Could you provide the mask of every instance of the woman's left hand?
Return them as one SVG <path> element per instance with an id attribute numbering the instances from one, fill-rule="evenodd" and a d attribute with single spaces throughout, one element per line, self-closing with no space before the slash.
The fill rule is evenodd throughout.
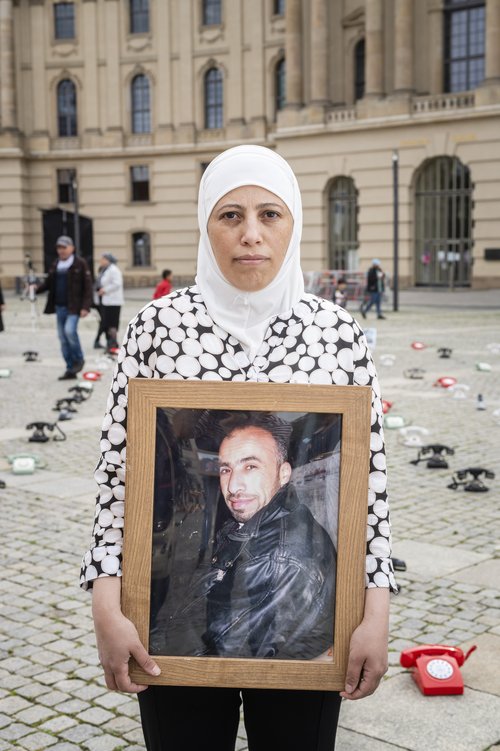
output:
<path id="1" fill-rule="evenodd" d="M 389 590 L 380 588 L 366 589 L 365 610 L 363 620 L 353 633 L 351 638 L 345 688 L 340 694 L 345 699 L 356 700 L 370 695 L 375 691 L 387 669 L 388 663 L 388 625 L 389 603 Z"/>

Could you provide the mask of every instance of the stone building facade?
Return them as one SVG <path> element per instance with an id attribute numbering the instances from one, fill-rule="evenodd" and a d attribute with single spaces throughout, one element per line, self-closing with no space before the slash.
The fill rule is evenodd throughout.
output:
<path id="1" fill-rule="evenodd" d="M 397 205 L 399 284 L 500 286 L 500 0 L 73 0 L 0 0 L 0 274 L 6 286 L 23 273 L 26 253 L 40 272 L 53 253 L 53 238 L 61 227 L 72 233 L 77 198 L 79 243 L 83 254 L 115 253 L 129 283 L 153 282 L 165 266 L 187 280 L 194 275 L 197 249 L 196 199 L 198 183 L 205 165 L 225 147 L 247 142 L 270 146 L 287 158 L 298 176 L 304 203 L 303 264 L 306 271 L 333 268 L 364 271 L 375 256 L 392 275 Z"/>

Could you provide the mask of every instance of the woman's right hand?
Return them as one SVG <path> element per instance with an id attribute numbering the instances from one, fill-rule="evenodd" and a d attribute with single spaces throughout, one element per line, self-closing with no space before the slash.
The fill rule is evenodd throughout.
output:
<path id="1" fill-rule="evenodd" d="M 132 622 L 125 617 L 121 611 L 120 604 L 121 580 L 117 577 L 104 577 L 93 582 L 92 607 L 99 659 L 104 670 L 106 685 L 109 689 L 132 693 L 137 693 L 147 689 L 146 685 L 137 684 L 132 681 L 129 674 L 129 660 L 132 656 L 140 667 L 146 672 L 153 676 L 160 675 L 160 669 L 149 655 L 140 641 L 137 631 Z"/>

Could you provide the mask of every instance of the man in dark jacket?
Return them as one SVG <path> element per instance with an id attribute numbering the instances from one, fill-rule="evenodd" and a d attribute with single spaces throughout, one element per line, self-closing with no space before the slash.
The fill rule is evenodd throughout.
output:
<path id="1" fill-rule="evenodd" d="M 62 354 L 66 364 L 66 371 L 58 380 L 76 379 L 78 373 L 84 366 L 84 357 L 78 334 L 78 327 L 79 319 L 88 315 L 92 302 L 92 281 L 90 271 L 84 259 L 76 256 L 73 241 L 69 236 L 60 236 L 56 243 L 58 258 L 52 265 L 45 280 L 37 288 L 37 292 L 48 291 L 48 298 L 44 312 L 49 314 L 56 313 L 58 330 Z"/>
<path id="2" fill-rule="evenodd" d="M 287 461 L 285 444 L 267 428 L 251 425 L 233 429 L 222 441 L 219 452 L 221 492 L 233 519 L 226 522 L 218 533 L 210 570 L 203 573 L 191 589 L 186 605 L 173 614 L 167 633 L 167 654 L 186 654 L 291 659 L 314 659 L 326 654 L 333 644 L 336 556 L 333 544 L 326 530 L 317 522 L 308 508 L 300 502 L 290 480 L 292 469 Z"/>
<path id="3" fill-rule="evenodd" d="M 366 314 L 375 304 L 378 319 L 383 319 L 386 317 L 382 314 L 381 305 L 382 299 L 385 288 L 385 274 L 381 267 L 380 259 L 373 259 L 372 264 L 367 273 L 367 277 L 366 292 L 369 300 L 361 305 L 360 311 L 363 317 L 366 318 Z"/>

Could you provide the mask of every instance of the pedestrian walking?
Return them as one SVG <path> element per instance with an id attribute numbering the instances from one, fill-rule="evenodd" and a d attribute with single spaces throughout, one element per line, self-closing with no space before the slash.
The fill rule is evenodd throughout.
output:
<path id="1" fill-rule="evenodd" d="M 334 302 L 305 293 L 300 260 L 302 209 L 298 183 L 288 163 L 269 148 L 245 145 L 226 150 L 210 163 L 200 182 L 198 209 L 200 235 L 196 286 L 172 292 L 168 298 L 151 302 L 130 322 L 113 378 L 101 444 L 103 452 L 95 475 L 99 488 L 92 545 L 83 558 L 82 586 L 93 589 L 92 605 L 99 654 L 108 688 L 138 693 L 147 750 L 211 748 L 220 751 L 234 751 L 242 700 L 249 750 L 333 751 L 341 698 L 359 699 L 374 692 L 387 666 L 389 590 L 395 586 L 390 547 L 380 393 L 373 363 L 362 331 L 347 312 L 338 317 Z M 120 612 L 121 552 L 124 491 L 128 378 L 133 375 L 167 380 L 204 379 L 284 382 L 308 383 L 311 372 L 335 384 L 367 384 L 372 387 L 371 466 L 378 469 L 369 475 L 365 615 L 352 637 L 344 692 L 137 685 L 129 677 L 128 662 L 131 655 L 149 675 L 159 675 L 159 668 L 145 650 L 132 623 Z M 328 341 L 329 358 L 337 361 L 335 369 L 325 369 L 322 347 L 307 358 L 292 357 L 299 346 L 306 350 L 310 341 Z M 178 342 L 197 342 L 188 359 Z M 242 521 L 238 535 L 244 533 L 248 522 Z"/>
<path id="2" fill-rule="evenodd" d="M 345 278 L 339 278 L 336 285 L 334 292 L 334 302 L 341 307 L 346 308 L 347 302 L 347 291 L 346 293 L 347 285 Z"/>
<path id="3" fill-rule="evenodd" d="M 170 294 L 172 290 L 172 271 L 166 268 L 162 273 L 162 280 L 157 285 L 154 292 L 153 299 L 158 299 L 163 296 Z"/>
<path id="4" fill-rule="evenodd" d="M 373 259 L 371 266 L 367 273 L 366 294 L 368 298 L 368 302 L 363 302 L 360 309 L 363 318 L 366 318 L 366 314 L 375 304 L 378 319 L 386 319 L 382 313 L 381 306 L 382 299 L 385 288 L 385 274 L 381 267 L 380 259 Z"/>
<path id="5" fill-rule="evenodd" d="M 56 250 L 58 257 L 51 266 L 45 280 L 36 285 L 36 292 L 49 292 L 44 313 L 49 314 L 56 313 L 58 332 L 62 353 L 66 366 L 65 371 L 59 380 L 76 379 L 77 373 L 82 370 L 84 363 L 84 356 L 78 334 L 78 325 L 80 318 L 86 317 L 90 312 L 92 301 L 92 282 L 91 273 L 85 260 L 75 254 L 75 247 L 73 241 L 69 236 L 63 235 L 56 240 Z"/>
<path id="6" fill-rule="evenodd" d="M 97 291 L 101 288 L 101 278 L 106 266 L 101 263 L 98 268 L 93 284 L 93 306 L 97 313 L 98 317 L 98 327 L 94 343 L 94 349 L 101 349 L 105 348 L 103 344 L 101 344 L 101 337 L 105 332 L 101 298 Z"/>
<path id="7" fill-rule="evenodd" d="M 5 308 L 5 304 L 4 297 L 2 289 L 1 282 L 0 283 L 0 332 L 4 331 L 3 315 L 2 317 L 2 315 Z"/>
<path id="8" fill-rule="evenodd" d="M 108 252 L 103 254 L 101 258 L 101 266 L 103 270 L 100 275 L 100 286 L 97 292 L 101 301 L 102 328 L 105 332 L 107 340 L 107 351 L 118 348 L 118 331 L 121 307 L 124 301 L 123 288 L 123 278 L 122 273 L 117 265 L 117 259 L 113 254 Z"/>

